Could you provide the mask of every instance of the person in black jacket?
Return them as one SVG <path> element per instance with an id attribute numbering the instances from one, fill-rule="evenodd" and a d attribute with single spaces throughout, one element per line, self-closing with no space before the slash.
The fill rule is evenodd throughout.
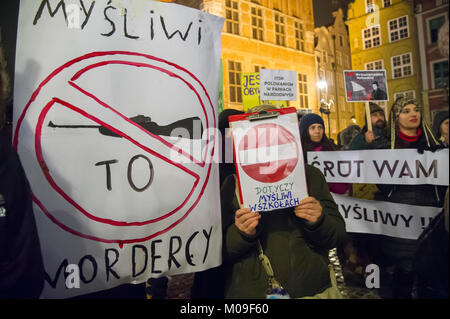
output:
<path id="1" fill-rule="evenodd" d="M 419 241 L 385 236 L 381 236 L 380 243 L 380 258 L 381 280 L 380 293 L 383 298 L 411 299 L 414 279 L 414 260 Z M 421 153 L 426 150 L 433 151 L 444 147 L 433 134 L 431 130 L 423 119 L 422 110 L 418 102 L 414 99 L 402 97 L 395 101 L 390 114 L 390 132 L 391 138 L 390 145 L 385 145 L 385 148 L 397 149 L 414 148 Z M 443 203 L 445 188 L 427 184 L 419 185 L 395 185 L 381 184 L 377 187 L 381 190 L 375 196 L 375 200 L 421 206 L 442 207 Z"/>
<path id="2" fill-rule="evenodd" d="M 35 298 L 39 297 L 44 285 L 44 269 L 32 204 L 32 195 L 28 181 L 16 151 L 12 147 L 10 142 L 5 136 L 0 136 L 0 299 Z M 5 65 L 2 61 L 1 46 L 0 49 L 0 129 L 2 124 L 4 106 L 7 99 L 8 87 L 7 75 L 4 69 Z"/>

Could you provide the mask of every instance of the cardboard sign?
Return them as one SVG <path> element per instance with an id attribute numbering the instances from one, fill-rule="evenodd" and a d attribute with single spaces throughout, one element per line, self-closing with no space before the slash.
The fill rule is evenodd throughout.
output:
<path id="1" fill-rule="evenodd" d="M 387 81 L 386 74 L 386 70 L 348 70 L 344 72 L 344 77 L 346 92 L 346 98 L 347 102 L 389 101 Z"/>
<path id="2" fill-rule="evenodd" d="M 231 116 L 229 120 L 232 131 L 234 152 L 237 176 L 239 183 L 240 197 L 243 201 L 244 207 L 248 207 L 253 211 L 268 211 L 290 207 L 297 206 L 300 200 L 308 196 L 302 149 L 299 135 L 297 115 L 295 108 L 269 110 L 265 115 L 255 113 Z"/>
<path id="3" fill-rule="evenodd" d="M 223 19 L 188 7 L 155 1 L 133 0 L 59 1 L 21 1 L 18 27 L 14 106 L 14 142 L 31 185 L 37 224 L 47 277 L 42 297 L 64 298 L 111 288 L 126 283 L 140 283 L 150 278 L 202 270 L 220 265 L 222 244 L 218 170 L 211 159 L 216 148 L 214 139 L 201 141 L 202 131 L 216 128 L 219 74 L 220 40 Z M 204 144 L 199 156 L 189 152 L 199 144 Z M 184 162 L 176 161 L 171 154 L 176 153 L 184 158 Z M 73 265 L 70 280 L 65 280 Z"/>
<path id="4" fill-rule="evenodd" d="M 281 70 L 261 69 L 260 72 L 260 82 L 261 100 L 280 100 L 289 101 L 287 100 L 295 101 L 297 98 L 297 73 L 294 71 Z"/>
<path id="5" fill-rule="evenodd" d="M 243 108 L 244 112 L 245 112 L 256 106 L 261 104 L 260 93 L 260 73 L 241 73 L 241 87 L 243 102 Z M 286 101 L 280 101 L 270 100 L 264 102 L 267 104 L 271 104 L 275 106 L 282 107 L 286 107 L 287 105 Z"/>

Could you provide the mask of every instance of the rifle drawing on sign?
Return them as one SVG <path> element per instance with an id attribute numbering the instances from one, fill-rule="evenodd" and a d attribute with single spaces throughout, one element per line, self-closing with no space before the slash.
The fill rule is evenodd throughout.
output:
<path id="1" fill-rule="evenodd" d="M 203 127 L 201 121 L 199 117 L 192 117 L 179 120 L 165 126 L 161 126 L 155 122 L 152 121 L 150 117 L 142 115 L 138 115 L 130 118 L 132 121 L 154 135 L 171 136 L 175 129 L 181 128 L 188 130 L 190 139 L 201 139 L 203 131 Z M 97 128 L 102 135 L 121 138 L 122 137 L 109 129 L 103 126 L 99 125 L 59 125 L 55 124 L 51 121 L 49 121 L 48 126 L 54 128 L 68 128 L 72 129 L 87 128 Z M 195 130 L 197 123 L 201 123 L 199 126 L 200 130 Z"/>

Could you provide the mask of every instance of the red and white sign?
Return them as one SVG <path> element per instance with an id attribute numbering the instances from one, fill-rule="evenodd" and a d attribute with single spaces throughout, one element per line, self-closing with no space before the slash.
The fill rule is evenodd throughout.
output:
<path id="1" fill-rule="evenodd" d="M 293 134 L 283 127 L 273 123 L 266 123 L 257 125 L 248 130 L 241 140 L 239 147 L 239 161 L 244 172 L 250 177 L 260 182 L 267 183 L 275 183 L 289 176 L 295 168 L 298 162 L 299 153 L 298 144 Z"/>
<path id="2" fill-rule="evenodd" d="M 269 115 L 277 113 L 275 117 L 260 119 L 250 119 L 254 114 L 235 115 L 228 118 L 232 129 L 234 150 L 235 154 L 237 176 L 239 183 L 240 196 L 245 207 L 249 207 L 254 211 L 267 211 L 291 207 L 298 205 L 299 201 L 307 196 L 307 189 L 303 157 L 299 133 L 297 116 L 295 108 L 268 111 Z"/>

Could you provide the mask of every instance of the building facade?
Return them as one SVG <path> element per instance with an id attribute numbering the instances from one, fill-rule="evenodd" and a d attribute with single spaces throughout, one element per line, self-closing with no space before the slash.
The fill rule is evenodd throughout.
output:
<path id="1" fill-rule="evenodd" d="M 329 26 L 324 26 L 315 29 L 315 50 L 316 60 L 317 78 L 321 85 L 317 86 L 316 89 L 320 100 L 324 100 L 326 104 L 322 104 L 322 109 L 329 106 L 329 116 L 323 113 L 321 114 L 327 124 L 329 118 L 330 137 L 336 141 L 337 134 L 351 124 L 353 124 L 352 120 L 355 104 L 346 102 L 344 79 L 344 70 L 351 70 L 351 56 L 348 32 L 344 20 L 343 11 L 340 9 L 333 13 L 334 19 L 334 23 Z"/>
<path id="2" fill-rule="evenodd" d="M 357 0 L 349 5 L 346 23 L 349 29 L 352 64 L 353 70 L 368 70 L 385 69 L 387 74 L 388 92 L 389 101 L 379 103 L 388 113 L 395 99 L 400 96 L 409 96 L 421 99 L 422 84 L 420 79 L 421 73 L 416 24 L 413 1 L 405 0 Z M 356 119 L 358 125 L 365 125 L 365 108 L 363 103 L 356 103 Z M 425 108 L 425 118 L 429 119 L 430 115 L 429 109 Z"/>
<path id="3" fill-rule="evenodd" d="M 260 68 L 297 71 L 297 101 L 289 101 L 288 106 L 293 106 L 297 108 L 312 109 L 314 113 L 319 113 L 319 104 L 316 89 L 316 76 L 314 46 L 314 24 L 312 0 L 249 0 L 176 0 L 173 2 L 190 6 L 225 18 L 221 39 L 223 74 L 223 88 L 224 108 L 243 109 L 240 74 L 244 73 L 259 72 Z"/>
<path id="4" fill-rule="evenodd" d="M 446 24 L 448 25 L 448 13 L 449 7 L 448 0 L 416 0 L 416 16 L 417 22 L 420 62 L 422 77 L 422 102 L 426 108 L 430 110 L 431 119 L 434 118 L 434 114 L 439 111 L 449 108 L 449 102 L 448 98 L 449 92 L 449 57 L 442 53 L 438 46 L 440 29 Z"/>

